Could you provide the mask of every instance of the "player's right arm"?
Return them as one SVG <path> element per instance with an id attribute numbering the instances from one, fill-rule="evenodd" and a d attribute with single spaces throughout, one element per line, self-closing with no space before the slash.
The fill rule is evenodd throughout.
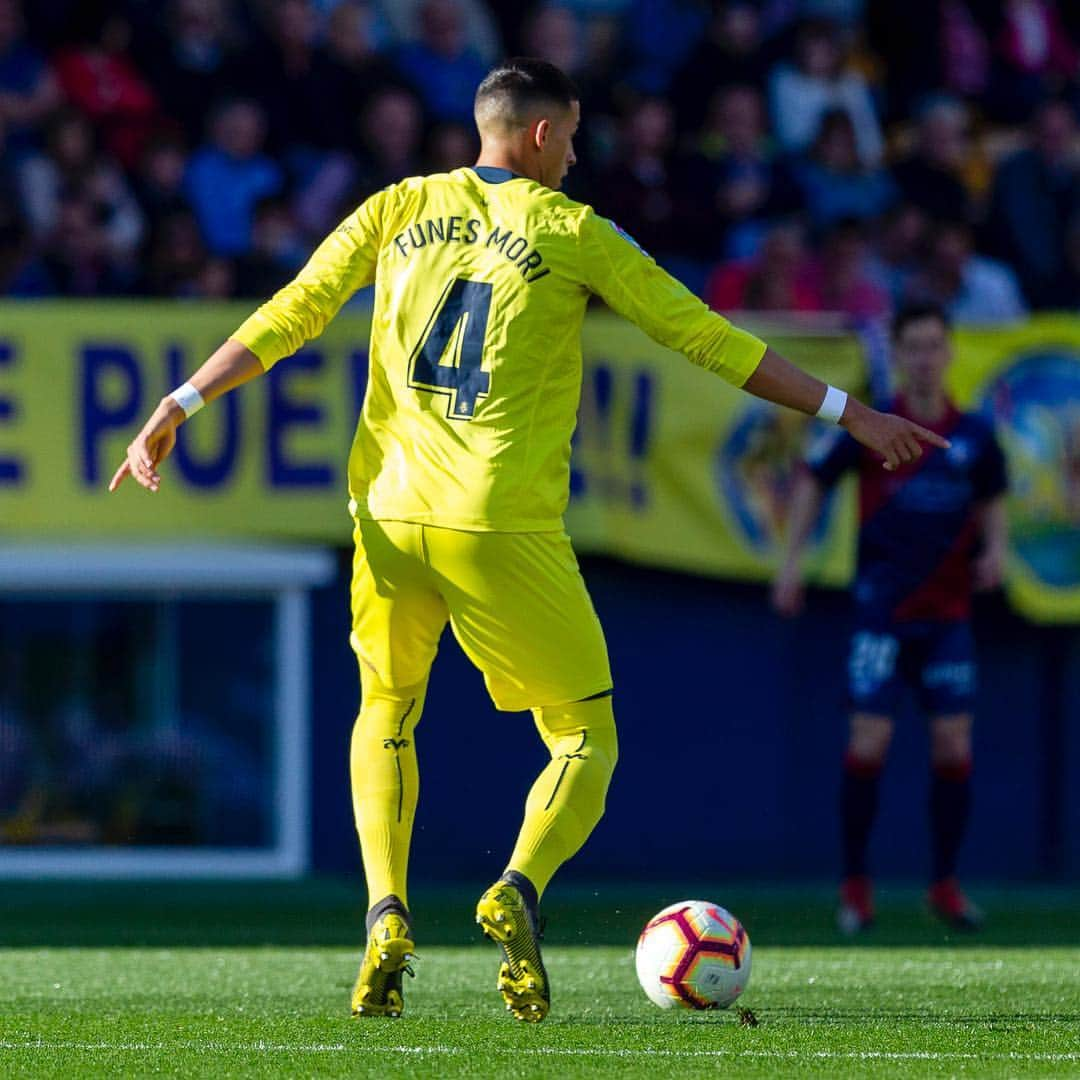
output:
<path id="1" fill-rule="evenodd" d="M 185 412 L 173 397 L 165 396 L 126 450 L 125 458 L 111 480 L 108 491 L 113 491 L 130 475 L 142 486 L 153 493 L 160 488 L 159 466 L 175 445 L 177 429 L 186 418 Z M 231 339 L 222 344 L 188 381 L 207 403 L 260 374 L 264 369 L 258 357 L 242 344 Z"/>
<path id="2" fill-rule="evenodd" d="M 772 603 L 778 613 L 787 617 L 797 615 L 802 609 L 804 597 L 802 558 L 805 547 L 820 513 L 826 490 L 836 483 L 843 474 L 857 465 L 860 454 L 859 446 L 851 436 L 834 429 L 814 445 L 806 463 L 801 467 L 790 498 L 786 537 L 780 567 L 772 587 Z"/>
<path id="3" fill-rule="evenodd" d="M 763 399 L 812 415 L 823 406 L 827 385 L 793 365 L 761 341 L 709 309 L 698 297 L 665 271 L 629 237 L 590 209 L 584 213 L 578 237 L 585 284 L 614 310 L 636 324 L 658 342 L 685 354 L 691 361 L 720 375 L 727 381 Z M 921 442 L 947 448 L 946 439 L 904 418 L 878 412 L 849 397 L 840 423 L 854 438 L 881 456 L 886 470 L 921 457 Z"/>
<path id="4" fill-rule="evenodd" d="M 386 189 L 369 198 L 321 243 L 299 274 L 254 313 L 188 380 L 207 402 L 254 378 L 319 334 L 355 291 L 373 282 L 392 190 Z M 125 459 L 110 481 L 109 490 L 113 492 L 128 475 L 152 493 L 161 486 L 158 468 L 174 447 L 177 429 L 187 416 L 171 395 L 164 398 L 127 449 Z"/>
<path id="5" fill-rule="evenodd" d="M 801 613 L 804 599 L 804 583 L 802 569 L 802 553 L 821 509 L 823 494 L 821 486 L 808 470 L 801 470 L 797 478 L 790 499 L 786 540 L 780 567 L 772 587 L 772 603 L 775 610 L 786 618 Z"/>

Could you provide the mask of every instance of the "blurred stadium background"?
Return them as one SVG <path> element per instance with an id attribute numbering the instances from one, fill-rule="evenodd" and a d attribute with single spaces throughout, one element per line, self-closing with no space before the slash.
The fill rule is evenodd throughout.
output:
<path id="1" fill-rule="evenodd" d="M 712 305 L 758 329 L 815 372 L 881 400 L 891 389 L 886 319 L 904 299 L 938 298 L 958 322 L 952 389 L 963 405 L 991 413 L 1010 457 L 1012 558 L 1006 592 L 981 599 L 975 621 L 982 663 L 976 727 L 975 818 L 962 865 L 972 880 L 1077 887 L 1080 860 L 1080 6 L 1066 2 L 589 0 L 528 4 L 457 0 L 0 0 L 0 864 L 0 878 L 349 875 L 362 902 L 344 752 L 359 693 L 348 640 L 344 458 L 365 378 L 369 298 L 359 295 L 317 344 L 186 428 L 162 495 L 104 489 L 139 416 L 299 267 L 312 247 L 358 201 L 399 177 L 473 162 L 472 91 L 489 64 L 506 53 L 538 54 L 566 68 L 581 85 L 584 119 L 568 191 L 611 217 Z M 729 391 L 599 310 L 587 323 L 585 383 L 569 522 L 612 649 L 623 751 L 606 818 L 563 882 L 713 881 L 824 882 L 837 873 L 836 793 L 844 738 L 845 584 L 852 565 L 853 491 L 837 493 L 817 534 L 810 610 L 794 623 L 771 614 L 765 585 L 777 561 L 789 484 L 812 427 Z M 493 791 L 523 797 L 541 749 L 527 717 L 498 715 L 456 646 L 440 656 L 419 741 L 423 786 L 413 858 L 415 886 L 487 882 L 512 844 L 511 829 L 482 812 Z M 885 879 L 921 881 L 926 873 L 926 731 L 914 713 L 901 726 L 886 781 L 874 866 Z M 471 785 L 462 790 L 447 763 L 465 731 Z"/>

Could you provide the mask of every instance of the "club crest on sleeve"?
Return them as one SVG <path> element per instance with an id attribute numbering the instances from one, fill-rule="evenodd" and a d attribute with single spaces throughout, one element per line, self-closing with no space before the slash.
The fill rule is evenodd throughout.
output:
<path id="1" fill-rule="evenodd" d="M 609 219 L 609 223 L 616 233 L 631 244 L 644 255 L 648 255 L 644 248 L 626 231 L 615 222 Z"/>

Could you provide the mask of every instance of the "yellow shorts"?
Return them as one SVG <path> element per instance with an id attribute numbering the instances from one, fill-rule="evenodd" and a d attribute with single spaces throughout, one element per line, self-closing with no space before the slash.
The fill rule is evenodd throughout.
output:
<path id="1" fill-rule="evenodd" d="M 356 547 L 352 585 L 352 646 L 359 659 L 389 688 L 408 687 L 426 679 L 447 621 L 464 651 L 481 672 L 496 708 L 511 711 L 569 703 L 608 691 L 612 685 L 605 640 L 567 534 L 560 532 L 528 533 L 469 532 L 401 522 L 358 519 L 354 535 Z"/>

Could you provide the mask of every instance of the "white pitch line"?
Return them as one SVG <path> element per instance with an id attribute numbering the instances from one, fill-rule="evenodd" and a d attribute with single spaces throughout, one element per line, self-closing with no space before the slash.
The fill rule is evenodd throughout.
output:
<path id="1" fill-rule="evenodd" d="M 635 1058 L 728 1058 L 915 1061 L 939 1061 L 952 1060 L 1059 1063 L 1080 1061 L 1080 1052 L 990 1052 L 986 1053 L 938 1051 L 862 1051 L 731 1048 L 700 1050 L 607 1048 L 511 1047 L 493 1047 L 484 1052 L 502 1056 L 551 1057 L 597 1056 L 622 1059 Z M 442 1045 L 416 1046 L 330 1043 L 326 1044 L 222 1043 L 191 1040 L 166 1043 L 53 1041 L 41 1040 L 0 1040 L 0 1050 L 96 1051 L 137 1052 L 188 1050 L 205 1052 L 330 1054 L 355 1052 L 412 1055 L 474 1056 L 475 1051 L 467 1048 Z"/>

